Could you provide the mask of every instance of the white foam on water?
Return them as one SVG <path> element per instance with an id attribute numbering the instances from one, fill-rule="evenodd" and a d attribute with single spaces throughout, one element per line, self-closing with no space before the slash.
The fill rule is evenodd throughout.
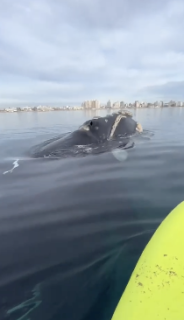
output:
<path id="1" fill-rule="evenodd" d="M 116 149 L 112 150 L 112 153 L 116 160 L 121 161 L 119 162 L 124 162 L 128 157 L 128 152 L 125 150 Z"/>
<path id="2" fill-rule="evenodd" d="M 24 157 L 19 157 L 16 161 L 35 161 L 39 158 Z M 12 157 L 6 157 L 2 159 L 1 158 L 1 162 L 5 163 L 3 162 L 7 161 L 15 161 L 15 160 L 16 156 Z"/>
<path id="3" fill-rule="evenodd" d="M 20 160 L 18 159 L 14 161 L 13 164 L 13 168 L 7 171 L 3 172 L 4 175 L 8 173 L 12 173 L 15 168 L 19 167 L 18 161 Z"/>

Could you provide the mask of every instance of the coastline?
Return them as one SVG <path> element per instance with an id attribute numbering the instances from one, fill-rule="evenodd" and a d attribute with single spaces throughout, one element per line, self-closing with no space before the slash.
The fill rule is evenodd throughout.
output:
<path id="1" fill-rule="evenodd" d="M 69 107 L 70 106 L 62 107 L 57 107 L 41 106 L 35 107 L 37 106 L 31 107 L 24 107 L 20 108 L 20 107 L 15 108 L 11 107 L 2 109 L 0 109 L 0 113 L 14 113 L 35 112 L 40 112 L 61 111 L 77 111 L 82 110 L 86 111 L 91 110 L 120 110 L 141 109 L 163 108 L 174 107 L 184 107 L 184 103 L 179 102 L 181 103 L 171 102 L 173 103 L 161 103 L 163 104 L 156 103 L 128 104 L 124 104 L 123 106 L 119 107 L 120 106 L 116 107 L 101 106 L 97 108 L 84 108 L 83 106 L 79 106 Z"/>

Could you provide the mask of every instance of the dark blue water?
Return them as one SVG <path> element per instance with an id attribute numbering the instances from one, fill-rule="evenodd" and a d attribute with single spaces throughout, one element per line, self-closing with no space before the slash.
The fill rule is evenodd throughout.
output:
<path id="1" fill-rule="evenodd" d="M 30 159 L 25 156 L 30 147 L 63 132 L 71 131 L 96 114 L 92 112 L 72 111 L 65 112 L 39 113 L 0 114 L 0 285 L 0 320 L 90 320 L 95 319 L 110 320 L 116 305 L 127 283 L 129 277 L 144 247 L 161 221 L 184 197 L 184 108 L 170 109 L 133 110 L 135 119 L 141 123 L 144 128 L 154 133 L 153 137 L 137 140 L 133 149 L 128 150 L 122 161 L 117 160 L 111 152 L 83 158 L 55 160 Z M 11 172 L 3 173 L 11 169 L 16 158 L 19 165 Z M 105 111 L 96 113 L 104 115 Z"/>

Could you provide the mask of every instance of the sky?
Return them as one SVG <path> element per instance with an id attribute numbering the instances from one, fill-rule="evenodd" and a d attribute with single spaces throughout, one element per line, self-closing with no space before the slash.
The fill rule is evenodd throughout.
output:
<path id="1" fill-rule="evenodd" d="M 184 1 L 156 0 L 39 0 L 0 0 L 0 105 L 11 103 L 44 103 L 81 104 L 84 100 L 97 99 L 104 103 L 109 99 L 130 102 L 137 100 L 150 102 L 160 100 L 168 101 L 172 99 L 184 101 L 184 39 L 183 35 L 184 25 Z"/>

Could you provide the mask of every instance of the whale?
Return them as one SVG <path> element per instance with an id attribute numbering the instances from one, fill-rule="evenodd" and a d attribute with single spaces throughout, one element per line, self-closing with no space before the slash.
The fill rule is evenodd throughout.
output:
<path id="1" fill-rule="evenodd" d="M 143 129 L 140 123 L 136 122 L 132 117 L 131 113 L 127 111 L 120 111 L 115 113 L 108 115 L 104 117 L 95 117 L 86 121 L 75 131 L 60 135 L 44 142 L 31 148 L 30 155 L 35 158 L 46 157 L 53 158 L 57 158 L 73 156 L 83 156 L 91 154 L 97 154 L 105 152 L 110 151 L 117 148 L 124 149 L 133 147 L 134 142 L 130 140 L 131 136 L 142 133 Z"/>

